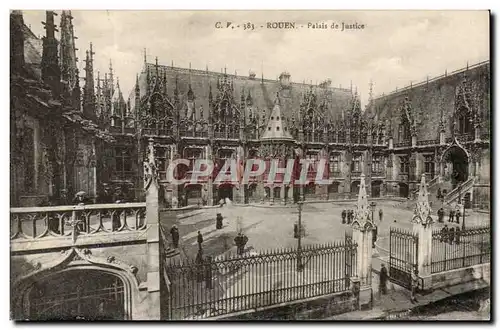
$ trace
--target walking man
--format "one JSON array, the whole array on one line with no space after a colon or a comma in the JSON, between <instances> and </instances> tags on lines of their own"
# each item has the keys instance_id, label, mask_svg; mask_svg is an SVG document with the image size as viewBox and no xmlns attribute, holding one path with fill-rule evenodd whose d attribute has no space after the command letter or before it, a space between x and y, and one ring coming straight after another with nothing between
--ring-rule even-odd
<instances>
[{"instance_id":1,"label":"walking man","mask_svg":"<svg viewBox=\"0 0 500 330\"><path fill-rule=\"evenodd\" d=\"M197 240L198 244L198 248L201 252L202 249L203 237L200 231L198 231Z\"/></svg>"},{"instance_id":2,"label":"walking man","mask_svg":"<svg viewBox=\"0 0 500 330\"><path fill-rule=\"evenodd\" d=\"M383 218L383 210L381 209L379 209L379 221L382 222Z\"/></svg>"},{"instance_id":3,"label":"walking man","mask_svg":"<svg viewBox=\"0 0 500 330\"><path fill-rule=\"evenodd\" d=\"M387 285L388 273L384 263L382 263L380 272L379 287L379 292L384 295L387 294Z\"/></svg>"},{"instance_id":4,"label":"walking man","mask_svg":"<svg viewBox=\"0 0 500 330\"><path fill-rule=\"evenodd\" d=\"M170 231L172 238L173 246L174 248L178 248L179 238L179 231L176 225L174 224L171 229Z\"/></svg>"},{"instance_id":5,"label":"walking man","mask_svg":"<svg viewBox=\"0 0 500 330\"><path fill-rule=\"evenodd\" d=\"M460 218L461 214L459 209L457 207L457 210L455 212L456 223L459 224L460 222Z\"/></svg>"},{"instance_id":6,"label":"walking man","mask_svg":"<svg viewBox=\"0 0 500 330\"><path fill-rule=\"evenodd\" d=\"M341 214L342 218L342 224L345 224L346 223L346 219L347 213L345 209L344 209Z\"/></svg>"}]
</instances>

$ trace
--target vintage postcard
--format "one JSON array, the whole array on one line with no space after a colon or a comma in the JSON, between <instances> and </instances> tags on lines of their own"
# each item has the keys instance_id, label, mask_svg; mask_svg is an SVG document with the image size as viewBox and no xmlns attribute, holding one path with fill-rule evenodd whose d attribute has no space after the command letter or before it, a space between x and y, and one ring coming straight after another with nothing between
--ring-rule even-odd
<instances>
[{"instance_id":1,"label":"vintage postcard","mask_svg":"<svg viewBox=\"0 0 500 330\"><path fill-rule=\"evenodd\" d=\"M491 106L490 11L154 11L10 10L10 253L11 319L16 320L360 320L490 320L491 202Z\"/></svg>"}]
</instances>

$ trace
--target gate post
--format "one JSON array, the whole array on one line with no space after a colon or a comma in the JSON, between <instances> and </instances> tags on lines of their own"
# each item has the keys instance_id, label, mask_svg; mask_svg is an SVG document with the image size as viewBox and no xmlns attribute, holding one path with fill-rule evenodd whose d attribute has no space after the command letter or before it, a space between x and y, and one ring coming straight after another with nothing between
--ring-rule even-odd
<instances>
[{"instance_id":1,"label":"gate post","mask_svg":"<svg viewBox=\"0 0 500 330\"><path fill-rule=\"evenodd\" d=\"M372 234L374 226L370 218L370 209L367 198L364 173L361 176L360 184L357 207L354 220L352 223L353 233L353 239L357 244L357 265L356 272L358 276L360 284L359 299L359 306L360 308L371 305L372 299L371 274L372 258Z\"/></svg>"},{"instance_id":2,"label":"gate post","mask_svg":"<svg viewBox=\"0 0 500 330\"><path fill-rule=\"evenodd\" d=\"M425 180L425 174L422 174L421 182L420 184L417 202L412 220L413 226L413 232L418 236L417 247L418 253L415 257L417 258L416 263L418 266L418 275L423 279L424 287L426 287L430 278L431 273L432 239L432 227L433 220L431 216L431 210L429 202L427 188Z\"/></svg>"},{"instance_id":3,"label":"gate post","mask_svg":"<svg viewBox=\"0 0 500 330\"><path fill-rule=\"evenodd\" d=\"M159 214L160 200L159 192L160 186L158 180L158 174L156 170L156 164L154 154L154 149L153 140L150 138L147 153L148 158L144 163L144 187L146 195L146 212L147 234L147 251L145 256L147 259L146 267L147 275L147 313L143 318L151 320L160 320L161 314L160 288L161 284L160 259L160 235Z\"/></svg>"}]
</instances>

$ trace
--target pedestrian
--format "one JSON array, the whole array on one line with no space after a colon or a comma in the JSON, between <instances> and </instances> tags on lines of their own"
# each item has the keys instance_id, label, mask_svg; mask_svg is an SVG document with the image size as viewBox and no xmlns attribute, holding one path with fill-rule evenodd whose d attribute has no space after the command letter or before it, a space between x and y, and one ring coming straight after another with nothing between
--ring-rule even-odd
<instances>
[{"instance_id":1,"label":"pedestrian","mask_svg":"<svg viewBox=\"0 0 500 330\"><path fill-rule=\"evenodd\" d=\"M346 222L347 211L344 209L341 214L342 218L342 224L345 224Z\"/></svg>"},{"instance_id":2,"label":"pedestrian","mask_svg":"<svg viewBox=\"0 0 500 330\"><path fill-rule=\"evenodd\" d=\"M384 263L382 263L379 278L379 292L384 295L387 293L387 285L388 273Z\"/></svg>"},{"instance_id":3,"label":"pedestrian","mask_svg":"<svg viewBox=\"0 0 500 330\"><path fill-rule=\"evenodd\" d=\"M410 299L412 303L414 303L418 302L415 296L417 288L418 288L418 270L416 266L412 269L411 278L411 297Z\"/></svg>"},{"instance_id":4,"label":"pedestrian","mask_svg":"<svg viewBox=\"0 0 500 330\"><path fill-rule=\"evenodd\" d=\"M455 211L451 210L450 209L448 222L454 222L454 212Z\"/></svg>"},{"instance_id":5,"label":"pedestrian","mask_svg":"<svg viewBox=\"0 0 500 330\"><path fill-rule=\"evenodd\" d=\"M202 250L203 237L200 231L198 231L197 240L199 252L200 251Z\"/></svg>"},{"instance_id":6,"label":"pedestrian","mask_svg":"<svg viewBox=\"0 0 500 330\"><path fill-rule=\"evenodd\" d=\"M441 224L444 220L444 211L442 207L438 210L437 215L438 213L438 220Z\"/></svg>"},{"instance_id":7,"label":"pedestrian","mask_svg":"<svg viewBox=\"0 0 500 330\"><path fill-rule=\"evenodd\" d=\"M449 229L448 236L448 241L451 245L454 241L455 229L456 228L452 227Z\"/></svg>"},{"instance_id":8,"label":"pedestrian","mask_svg":"<svg viewBox=\"0 0 500 330\"><path fill-rule=\"evenodd\" d=\"M441 236L440 240L441 242L445 242L449 239L447 237L448 235L449 229L447 225L445 224L443 228L441 230Z\"/></svg>"},{"instance_id":9,"label":"pedestrian","mask_svg":"<svg viewBox=\"0 0 500 330\"><path fill-rule=\"evenodd\" d=\"M381 209L379 209L379 221L382 222L383 218L383 210Z\"/></svg>"},{"instance_id":10,"label":"pedestrian","mask_svg":"<svg viewBox=\"0 0 500 330\"><path fill-rule=\"evenodd\" d=\"M378 231L378 227L376 226L373 227L372 240L372 248L375 248L375 244L377 239Z\"/></svg>"},{"instance_id":11,"label":"pedestrian","mask_svg":"<svg viewBox=\"0 0 500 330\"><path fill-rule=\"evenodd\" d=\"M437 199L440 200L442 196L441 190L442 189L438 188L437 193Z\"/></svg>"},{"instance_id":12,"label":"pedestrian","mask_svg":"<svg viewBox=\"0 0 500 330\"><path fill-rule=\"evenodd\" d=\"M171 229L170 231L172 239L173 245L173 246L175 249L178 248L179 238L179 231L176 225L174 224Z\"/></svg>"},{"instance_id":13,"label":"pedestrian","mask_svg":"<svg viewBox=\"0 0 500 330\"><path fill-rule=\"evenodd\" d=\"M242 248L243 238L241 232L234 238L235 245L237 246L237 254L240 255L242 254Z\"/></svg>"},{"instance_id":14,"label":"pedestrian","mask_svg":"<svg viewBox=\"0 0 500 330\"><path fill-rule=\"evenodd\" d=\"M221 213L217 213L216 216L216 229L219 230L217 229L222 229L223 225L223 215L222 217Z\"/></svg>"},{"instance_id":15,"label":"pedestrian","mask_svg":"<svg viewBox=\"0 0 500 330\"><path fill-rule=\"evenodd\" d=\"M298 224L296 223L294 223L294 238L297 239L299 238L299 231Z\"/></svg>"},{"instance_id":16,"label":"pedestrian","mask_svg":"<svg viewBox=\"0 0 500 330\"><path fill-rule=\"evenodd\" d=\"M458 208L455 212L456 223L459 224L460 222L460 218L461 214L459 209Z\"/></svg>"},{"instance_id":17,"label":"pedestrian","mask_svg":"<svg viewBox=\"0 0 500 330\"><path fill-rule=\"evenodd\" d=\"M348 210L348 224L351 224L353 219L353 212L352 210Z\"/></svg>"}]
</instances>

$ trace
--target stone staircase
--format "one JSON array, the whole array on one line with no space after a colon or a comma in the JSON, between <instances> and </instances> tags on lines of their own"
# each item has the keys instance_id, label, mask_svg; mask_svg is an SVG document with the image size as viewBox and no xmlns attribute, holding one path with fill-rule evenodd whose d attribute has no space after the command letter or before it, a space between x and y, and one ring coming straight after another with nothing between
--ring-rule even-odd
<instances>
[{"instance_id":1,"label":"stone staircase","mask_svg":"<svg viewBox=\"0 0 500 330\"><path fill-rule=\"evenodd\" d=\"M458 202L457 200L460 196L463 197L466 193L471 191L475 182L475 178L473 177L471 178L459 185L454 189L444 196L443 203L443 205L447 206L450 205L454 202Z\"/></svg>"}]
</instances>

